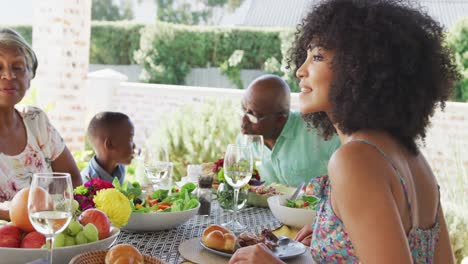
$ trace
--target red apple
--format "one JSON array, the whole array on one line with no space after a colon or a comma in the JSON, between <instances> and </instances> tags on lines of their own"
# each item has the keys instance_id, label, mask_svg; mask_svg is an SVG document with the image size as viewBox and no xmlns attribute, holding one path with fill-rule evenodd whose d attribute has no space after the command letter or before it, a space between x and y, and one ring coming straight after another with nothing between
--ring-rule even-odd
<instances>
[{"instance_id":1,"label":"red apple","mask_svg":"<svg viewBox=\"0 0 468 264\"><path fill-rule=\"evenodd\" d=\"M36 231L34 231L27 234L24 237L21 242L20 247L23 248L40 248L46 243L46 239L44 235Z\"/></svg>"},{"instance_id":2,"label":"red apple","mask_svg":"<svg viewBox=\"0 0 468 264\"><path fill-rule=\"evenodd\" d=\"M110 233L110 221L107 215L102 211L101 210L92 208L93 209L88 209L83 212L82 213L78 218L78 222L79 221L81 225L85 226L86 224L91 223L95 225L98 230L98 236L99 240L109 237Z\"/></svg>"},{"instance_id":3,"label":"red apple","mask_svg":"<svg viewBox=\"0 0 468 264\"><path fill-rule=\"evenodd\" d=\"M0 247L10 247L17 248L20 246L21 238L21 231L18 227L10 225L5 225L0 227Z\"/></svg>"}]
</instances>

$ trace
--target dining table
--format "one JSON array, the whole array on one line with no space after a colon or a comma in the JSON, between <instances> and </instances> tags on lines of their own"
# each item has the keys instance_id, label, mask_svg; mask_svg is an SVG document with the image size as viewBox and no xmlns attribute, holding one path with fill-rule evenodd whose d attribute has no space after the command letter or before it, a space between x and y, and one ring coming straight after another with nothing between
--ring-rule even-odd
<instances>
[{"instance_id":1,"label":"dining table","mask_svg":"<svg viewBox=\"0 0 468 264\"><path fill-rule=\"evenodd\" d=\"M212 201L210 216L197 215L193 217L188 221L174 229L155 231L146 231L142 232L122 230L118 236L114 244L129 244L137 248L142 254L146 254L158 258L167 263L228 263L229 258L219 256L202 248L199 242L204 229L211 224L220 224L228 222L232 217L232 212L222 209L216 201ZM246 226L246 230L255 234L260 234L263 229L275 230L283 225L273 216L269 208L255 207L246 207L239 211L237 217L240 222ZM313 263L309 249L305 253L297 257L285 260L288 263L294 264L305 263ZM183 255L188 256L194 256L186 260ZM181 255L181 250L189 251Z\"/></svg>"}]
</instances>

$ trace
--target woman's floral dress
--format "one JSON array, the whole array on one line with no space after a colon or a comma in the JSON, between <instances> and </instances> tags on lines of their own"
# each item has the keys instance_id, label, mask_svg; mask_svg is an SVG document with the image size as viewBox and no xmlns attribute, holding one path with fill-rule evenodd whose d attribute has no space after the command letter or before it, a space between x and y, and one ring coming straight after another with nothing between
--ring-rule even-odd
<instances>
[{"instance_id":1,"label":"woman's floral dress","mask_svg":"<svg viewBox=\"0 0 468 264\"><path fill-rule=\"evenodd\" d=\"M0 152L0 202L8 201L12 199L15 194L20 190L29 186L31 182L32 174L38 172L52 172L51 163L61 154L65 147L63 140L55 128L50 123L45 113L38 108L30 106L18 106L17 110L23 120L27 135L27 143L25 149L19 154L14 156L10 156Z\"/></svg>"},{"instance_id":2,"label":"woman's floral dress","mask_svg":"<svg viewBox=\"0 0 468 264\"><path fill-rule=\"evenodd\" d=\"M312 227L313 233L311 244L311 252L314 259L317 263L360 263L357 255L342 221L336 216L333 210L330 197L331 189L330 181L328 175L322 175L312 180L309 186L313 186L313 190L307 192L320 198L317 211L317 216L315 222ZM434 254L439 235L439 224L436 216L435 223L432 228L427 229L423 229L416 227L412 227L407 235L410 249L412 253L414 263L433 263ZM355 140L371 145L379 151L390 163L397 173L399 177L411 212L411 206L407 194L407 187L404 179L400 174L390 159L383 151L373 144L364 140Z\"/></svg>"}]
</instances>

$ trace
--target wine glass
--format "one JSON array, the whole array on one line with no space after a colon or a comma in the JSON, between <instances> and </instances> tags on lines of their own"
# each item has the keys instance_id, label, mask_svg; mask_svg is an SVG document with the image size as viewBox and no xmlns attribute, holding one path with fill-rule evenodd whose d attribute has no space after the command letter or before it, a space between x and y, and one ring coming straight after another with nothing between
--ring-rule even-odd
<instances>
[{"instance_id":1,"label":"wine glass","mask_svg":"<svg viewBox=\"0 0 468 264\"><path fill-rule=\"evenodd\" d=\"M229 144L224 158L224 162L223 166L224 172L224 177L226 181L229 185L233 187L234 191L233 216L233 220L223 225L235 233L241 233L246 227L237 221L237 207L239 192L240 188L246 185L250 180L252 176L253 164L252 150L251 146L247 145L241 145Z\"/></svg>"},{"instance_id":2,"label":"wine glass","mask_svg":"<svg viewBox=\"0 0 468 264\"><path fill-rule=\"evenodd\" d=\"M244 134L241 141L243 145L251 145L252 147L252 151L254 163L256 168L257 168L262 164L263 156L264 141L262 135Z\"/></svg>"},{"instance_id":3,"label":"wine glass","mask_svg":"<svg viewBox=\"0 0 468 264\"><path fill-rule=\"evenodd\" d=\"M151 182L153 186L153 190L160 189L170 190L172 183L172 170L173 164L169 160L167 149L164 145L153 145L146 148L143 152L143 161L145 169L146 174L148 178Z\"/></svg>"},{"instance_id":4,"label":"wine glass","mask_svg":"<svg viewBox=\"0 0 468 264\"><path fill-rule=\"evenodd\" d=\"M73 209L73 190L70 173L58 173L52 172L50 173L34 173L33 175L28 198L28 216L31 223L37 232L42 233L46 238L46 244L48 249L47 258L48 263L52 263L52 248L54 236L64 230L68 225L72 217Z\"/></svg>"}]
</instances>

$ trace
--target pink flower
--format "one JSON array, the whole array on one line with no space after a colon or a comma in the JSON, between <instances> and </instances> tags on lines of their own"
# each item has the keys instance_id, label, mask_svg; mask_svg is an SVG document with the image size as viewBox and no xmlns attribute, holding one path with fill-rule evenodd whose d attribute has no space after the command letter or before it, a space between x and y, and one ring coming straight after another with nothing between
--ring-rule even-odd
<instances>
[{"instance_id":1,"label":"pink flower","mask_svg":"<svg viewBox=\"0 0 468 264\"><path fill-rule=\"evenodd\" d=\"M74 198L77 202L78 200L80 210L83 211L90 208L94 208L95 206L94 202L93 202L92 198L90 198L84 195L76 194L75 193Z\"/></svg>"}]
</instances>

